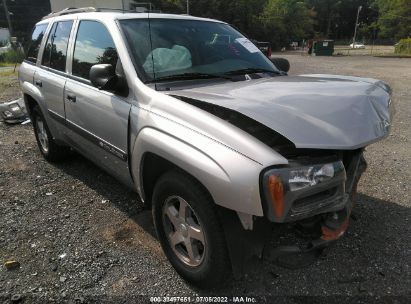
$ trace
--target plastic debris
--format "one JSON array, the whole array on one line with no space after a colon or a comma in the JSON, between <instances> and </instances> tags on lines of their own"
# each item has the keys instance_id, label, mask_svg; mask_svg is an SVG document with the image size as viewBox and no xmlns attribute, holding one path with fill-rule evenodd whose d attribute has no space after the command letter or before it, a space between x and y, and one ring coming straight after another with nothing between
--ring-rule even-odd
<instances>
[{"instance_id":1,"label":"plastic debris","mask_svg":"<svg viewBox=\"0 0 411 304\"><path fill-rule=\"evenodd\" d=\"M20 123L27 120L27 114L24 102L25 101L21 98L18 99L10 102L0 103L0 119L7 123L13 124Z\"/></svg>"},{"instance_id":2,"label":"plastic debris","mask_svg":"<svg viewBox=\"0 0 411 304\"><path fill-rule=\"evenodd\" d=\"M18 261L14 260L9 260L5 262L4 265L8 271L9 270L15 269L20 267L20 263Z\"/></svg>"}]
</instances>

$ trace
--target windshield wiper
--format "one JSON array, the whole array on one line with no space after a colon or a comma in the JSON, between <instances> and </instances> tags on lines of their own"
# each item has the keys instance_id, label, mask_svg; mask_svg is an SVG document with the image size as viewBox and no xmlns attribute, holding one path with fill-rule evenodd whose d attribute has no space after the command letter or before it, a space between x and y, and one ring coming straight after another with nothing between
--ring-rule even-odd
<instances>
[{"instance_id":1,"label":"windshield wiper","mask_svg":"<svg viewBox=\"0 0 411 304\"><path fill-rule=\"evenodd\" d=\"M223 75L212 74L202 73L183 73L185 74L181 74L165 76L153 79L152 82L170 81L177 80L183 80L202 79L207 79L218 78L227 79L231 80L232 79Z\"/></svg>"},{"instance_id":2,"label":"windshield wiper","mask_svg":"<svg viewBox=\"0 0 411 304\"><path fill-rule=\"evenodd\" d=\"M269 73L279 75L286 75L288 74L282 71L271 70L259 68L247 68L243 69L235 70L224 73L224 75L243 75L247 74L264 73Z\"/></svg>"}]
</instances>

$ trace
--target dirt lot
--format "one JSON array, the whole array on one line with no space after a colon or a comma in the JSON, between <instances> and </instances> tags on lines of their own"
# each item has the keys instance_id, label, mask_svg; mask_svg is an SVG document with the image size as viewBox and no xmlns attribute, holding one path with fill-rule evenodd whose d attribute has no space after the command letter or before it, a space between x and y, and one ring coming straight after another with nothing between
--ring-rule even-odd
<instances>
[{"instance_id":1,"label":"dirt lot","mask_svg":"<svg viewBox=\"0 0 411 304\"><path fill-rule=\"evenodd\" d=\"M134 298L139 295L154 296L232 295L237 296L292 296L287 301L295 303L315 302L317 298L298 298L298 296L318 296L328 302L336 296L365 296L364 302L386 302L409 303L411 295L411 211L411 143L411 59L387 59L368 57L337 57L327 58L292 55L287 57L293 66L289 74L314 73L345 74L380 78L392 85L397 112L391 136L384 141L369 147L366 154L369 167L360 184L355 216L347 233L337 244L327 250L319 260L309 267L295 270L283 269L267 261L254 261L248 274L240 279L227 278L227 286L219 290L209 291L198 290L185 283L174 271L167 261L153 233L150 212L144 210L136 195L88 161L77 155L63 164L53 165L45 162L38 152L31 126L9 126L0 122L0 262L13 258L20 262L20 268L10 272L0 266L0 301L8 302L12 296L20 295L27 303L35 302L94 301L128 302L142 300L148 302L149 298ZM0 76L0 94L4 102L19 94L13 76ZM346 303L350 299L345 297L340 301Z\"/></svg>"}]
</instances>

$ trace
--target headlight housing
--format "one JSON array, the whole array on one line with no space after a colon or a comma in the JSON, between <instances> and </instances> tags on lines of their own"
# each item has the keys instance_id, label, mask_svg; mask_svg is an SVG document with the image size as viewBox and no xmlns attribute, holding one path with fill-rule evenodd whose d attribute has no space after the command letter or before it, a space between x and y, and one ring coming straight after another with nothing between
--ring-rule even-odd
<instances>
[{"instance_id":1,"label":"headlight housing","mask_svg":"<svg viewBox=\"0 0 411 304\"><path fill-rule=\"evenodd\" d=\"M293 165L285 168L276 168L266 171L263 176L263 194L265 197L266 211L271 219L277 222L284 221L285 218L294 216L292 210L295 202L307 198L313 198L310 202L312 208L319 208L323 206L321 201L326 196L321 196L315 197L315 195L332 190L336 190L330 196L337 192L343 196L345 192L345 188L346 172L342 161L336 161L312 165L294 166ZM307 206L303 207L308 211Z\"/></svg>"}]
</instances>

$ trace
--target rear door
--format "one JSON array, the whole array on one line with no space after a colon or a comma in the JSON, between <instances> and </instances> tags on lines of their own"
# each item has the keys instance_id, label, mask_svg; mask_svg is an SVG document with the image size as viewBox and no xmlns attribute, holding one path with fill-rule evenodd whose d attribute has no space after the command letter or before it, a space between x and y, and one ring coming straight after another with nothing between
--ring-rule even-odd
<instances>
[{"instance_id":1,"label":"rear door","mask_svg":"<svg viewBox=\"0 0 411 304\"><path fill-rule=\"evenodd\" d=\"M40 66L37 70L34 76L34 84L39 88L43 95L49 114L54 118L60 118L60 121L64 120L64 108L63 95L66 78L66 63L68 44L73 23L72 19L54 23L49 33L42 56Z\"/></svg>"},{"instance_id":2,"label":"rear door","mask_svg":"<svg viewBox=\"0 0 411 304\"><path fill-rule=\"evenodd\" d=\"M72 52L71 69L71 75L66 83L64 97L67 125L70 130L68 134L72 142L81 151L113 174L124 181L129 179L129 174L127 158L128 152L128 119L131 106L126 97L120 96L116 93L98 89L91 85L89 74L91 67L96 64L112 64L115 68L118 61L117 51L111 36L105 25L98 21L88 20L79 21Z\"/></svg>"},{"instance_id":3,"label":"rear door","mask_svg":"<svg viewBox=\"0 0 411 304\"><path fill-rule=\"evenodd\" d=\"M25 82L33 83L34 75L36 68L37 59L40 48L43 38L48 26L48 23L41 23L43 24L38 24L34 27L27 52L27 56L22 64L22 66L19 70L19 77L20 81Z\"/></svg>"}]
</instances>

